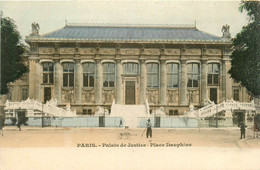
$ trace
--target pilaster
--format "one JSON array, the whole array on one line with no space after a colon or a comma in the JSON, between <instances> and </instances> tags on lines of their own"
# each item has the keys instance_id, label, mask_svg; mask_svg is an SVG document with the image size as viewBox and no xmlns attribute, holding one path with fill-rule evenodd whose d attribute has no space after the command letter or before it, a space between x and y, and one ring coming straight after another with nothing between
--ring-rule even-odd
<instances>
[{"instance_id":1,"label":"pilaster","mask_svg":"<svg viewBox=\"0 0 260 170\"><path fill-rule=\"evenodd\" d=\"M97 72L96 77L96 103L98 104L102 104L102 95L103 79L103 70L101 62L101 59L96 59L96 74Z\"/></svg>"},{"instance_id":2,"label":"pilaster","mask_svg":"<svg viewBox=\"0 0 260 170\"><path fill-rule=\"evenodd\" d=\"M202 71L201 74L201 104L202 104L205 102L203 101L208 99L207 86L207 60L202 60L201 63L202 68L201 71Z\"/></svg>"},{"instance_id":3,"label":"pilaster","mask_svg":"<svg viewBox=\"0 0 260 170\"><path fill-rule=\"evenodd\" d=\"M116 104L122 104L122 99L123 93L122 88L123 90L122 85L122 80L123 68L121 62L120 58L119 60L118 58L116 61L116 101L115 99Z\"/></svg>"},{"instance_id":4,"label":"pilaster","mask_svg":"<svg viewBox=\"0 0 260 170\"><path fill-rule=\"evenodd\" d=\"M81 93L83 84L83 72L82 63L81 65L80 60L75 60L76 63L74 67L75 67L74 78L75 76L75 103L81 103L82 99L81 101L81 95L82 97Z\"/></svg>"},{"instance_id":5,"label":"pilaster","mask_svg":"<svg viewBox=\"0 0 260 170\"><path fill-rule=\"evenodd\" d=\"M180 105L184 106L187 105L187 73L186 60L181 60L181 80L180 95Z\"/></svg>"},{"instance_id":6,"label":"pilaster","mask_svg":"<svg viewBox=\"0 0 260 170\"><path fill-rule=\"evenodd\" d=\"M145 60L143 59L140 60L141 65L141 69L140 84L140 104L145 104L146 98L146 94L147 78L147 74Z\"/></svg>"},{"instance_id":7,"label":"pilaster","mask_svg":"<svg viewBox=\"0 0 260 170\"><path fill-rule=\"evenodd\" d=\"M62 64L61 66L60 60L54 60L55 64L54 65L54 93L55 97L57 100L57 101L59 105L62 101L61 100L61 90L63 78L63 74L62 76L63 71Z\"/></svg>"},{"instance_id":8,"label":"pilaster","mask_svg":"<svg viewBox=\"0 0 260 170\"><path fill-rule=\"evenodd\" d=\"M166 105L166 95L167 87L166 76L167 78L166 73L166 62L165 60L161 60L160 63L160 104L162 105Z\"/></svg>"}]
</instances>

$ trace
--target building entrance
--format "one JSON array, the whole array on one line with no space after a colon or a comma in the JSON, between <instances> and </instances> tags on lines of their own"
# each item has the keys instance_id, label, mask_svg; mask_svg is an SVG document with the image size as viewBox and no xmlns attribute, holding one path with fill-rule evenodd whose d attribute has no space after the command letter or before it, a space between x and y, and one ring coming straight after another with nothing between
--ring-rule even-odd
<instances>
[{"instance_id":1,"label":"building entrance","mask_svg":"<svg viewBox=\"0 0 260 170\"><path fill-rule=\"evenodd\" d=\"M44 87L44 103L45 103L50 100L51 100L51 88L49 87Z\"/></svg>"},{"instance_id":2,"label":"building entrance","mask_svg":"<svg viewBox=\"0 0 260 170\"><path fill-rule=\"evenodd\" d=\"M135 81L126 81L125 84L125 104L136 104L135 93Z\"/></svg>"},{"instance_id":3,"label":"building entrance","mask_svg":"<svg viewBox=\"0 0 260 170\"><path fill-rule=\"evenodd\" d=\"M210 99L212 102L213 100L216 105L217 101L217 88L210 88Z\"/></svg>"}]
</instances>

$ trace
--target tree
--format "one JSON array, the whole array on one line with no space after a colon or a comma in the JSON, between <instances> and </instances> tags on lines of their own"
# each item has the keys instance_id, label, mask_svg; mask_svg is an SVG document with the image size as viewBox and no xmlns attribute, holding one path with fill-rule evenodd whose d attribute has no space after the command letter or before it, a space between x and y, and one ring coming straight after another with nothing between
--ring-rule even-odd
<instances>
[{"instance_id":1,"label":"tree","mask_svg":"<svg viewBox=\"0 0 260 170\"><path fill-rule=\"evenodd\" d=\"M21 37L19 32L18 31L14 21L10 18L6 17L7 18L2 18L1 23L2 27L1 28L1 87L1 94L6 94L8 91L7 84L16 80L17 79L24 73L28 70L26 66L24 64L22 60L22 54L23 54L25 50L24 46L21 42Z\"/></svg>"},{"instance_id":2,"label":"tree","mask_svg":"<svg viewBox=\"0 0 260 170\"><path fill-rule=\"evenodd\" d=\"M241 2L240 11L246 10L249 18L249 24L243 27L240 33L237 34L233 41L234 49L231 56L231 68L229 72L232 78L239 82L246 87L250 94L254 96L260 96L260 2L254 1Z\"/></svg>"}]
</instances>

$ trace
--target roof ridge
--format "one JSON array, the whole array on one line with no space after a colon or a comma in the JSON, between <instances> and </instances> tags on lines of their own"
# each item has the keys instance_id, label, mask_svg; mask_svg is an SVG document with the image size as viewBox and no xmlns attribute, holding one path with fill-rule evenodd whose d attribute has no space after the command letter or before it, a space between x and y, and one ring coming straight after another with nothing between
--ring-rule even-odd
<instances>
[{"instance_id":1,"label":"roof ridge","mask_svg":"<svg viewBox=\"0 0 260 170\"><path fill-rule=\"evenodd\" d=\"M155 28L188 28L192 29L196 28L196 25L192 24L136 24L118 23L68 23L64 26L67 27L136 27Z\"/></svg>"}]
</instances>

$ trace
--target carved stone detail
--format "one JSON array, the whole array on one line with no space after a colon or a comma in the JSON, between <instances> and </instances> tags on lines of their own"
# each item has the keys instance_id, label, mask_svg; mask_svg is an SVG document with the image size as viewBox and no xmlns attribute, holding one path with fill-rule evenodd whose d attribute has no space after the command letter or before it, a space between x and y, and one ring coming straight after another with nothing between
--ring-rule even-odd
<instances>
[{"instance_id":1,"label":"carved stone detail","mask_svg":"<svg viewBox=\"0 0 260 170\"><path fill-rule=\"evenodd\" d=\"M115 96L114 94L114 90L103 90L102 96L103 98L103 102L106 103L112 103Z\"/></svg>"},{"instance_id":2,"label":"carved stone detail","mask_svg":"<svg viewBox=\"0 0 260 170\"><path fill-rule=\"evenodd\" d=\"M94 90L85 90L87 91L83 90L82 93L82 102L85 103L95 103L95 94Z\"/></svg>"},{"instance_id":3,"label":"carved stone detail","mask_svg":"<svg viewBox=\"0 0 260 170\"><path fill-rule=\"evenodd\" d=\"M201 49L183 49L182 54L183 55L201 55Z\"/></svg>"},{"instance_id":4,"label":"carved stone detail","mask_svg":"<svg viewBox=\"0 0 260 170\"><path fill-rule=\"evenodd\" d=\"M115 55L115 49L113 48L101 48L100 50L100 54L105 55Z\"/></svg>"},{"instance_id":5,"label":"carved stone detail","mask_svg":"<svg viewBox=\"0 0 260 170\"><path fill-rule=\"evenodd\" d=\"M221 49L206 49L205 51L206 55L221 55Z\"/></svg>"},{"instance_id":6,"label":"carved stone detail","mask_svg":"<svg viewBox=\"0 0 260 170\"><path fill-rule=\"evenodd\" d=\"M73 103L74 101L74 90L62 90L62 102L65 103Z\"/></svg>"},{"instance_id":7,"label":"carved stone detail","mask_svg":"<svg viewBox=\"0 0 260 170\"><path fill-rule=\"evenodd\" d=\"M160 49L144 49L144 54L147 55L160 55Z\"/></svg>"},{"instance_id":8,"label":"carved stone detail","mask_svg":"<svg viewBox=\"0 0 260 170\"><path fill-rule=\"evenodd\" d=\"M60 53L63 54L74 54L75 52L75 48L60 48Z\"/></svg>"},{"instance_id":9,"label":"carved stone detail","mask_svg":"<svg viewBox=\"0 0 260 170\"><path fill-rule=\"evenodd\" d=\"M168 90L167 95L168 98L167 101L168 104L178 104L179 100L179 91L177 90Z\"/></svg>"},{"instance_id":10,"label":"carved stone detail","mask_svg":"<svg viewBox=\"0 0 260 170\"><path fill-rule=\"evenodd\" d=\"M120 49L121 55L139 55L140 51L139 53L139 49L133 49L127 48L129 49Z\"/></svg>"},{"instance_id":11,"label":"carved stone detail","mask_svg":"<svg viewBox=\"0 0 260 170\"><path fill-rule=\"evenodd\" d=\"M188 100L191 105L191 103L198 104L199 102L199 90L188 90Z\"/></svg>"},{"instance_id":12,"label":"carved stone detail","mask_svg":"<svg viewBox=\"0 0 260 170\"><path fill-rule=\"evenodd\" d=\"M180 49L165 49L164 54L167 55L180 55Z\"/></svg>"},{"instance_id":13,"label":"carved stone detail","mask_svg":"<svg viewBox=\"0 0 260 170\"><path fill-rule=\"evenodd\" d=\"M54 48L42 47L40 47L39 50L39 54L53 54L54 52Z\"/></svg>"},{"instance_id":14,"label":"carved stone detail","mask_svg":"<svg viewBox=\"0 0 260 170\"><path fill-rule=\"evenodd\" d=\"M159 102L159 94L158 90L148 90L147 93L148 98L148 102L152 104L158 104Z\"/></svg>"},{"instance_id":15,"label":"carved stone detail","mask_svg":"<svg viewBox=\"0 0 260 170\"><path fill-rule=\"evenodd\" d=\"M81 54L85 54L94 55L95 53L95 49L93 48L79 48L79 53Z\"/></svg>"}]
</instances>

